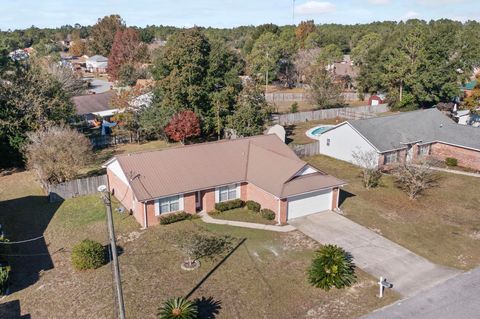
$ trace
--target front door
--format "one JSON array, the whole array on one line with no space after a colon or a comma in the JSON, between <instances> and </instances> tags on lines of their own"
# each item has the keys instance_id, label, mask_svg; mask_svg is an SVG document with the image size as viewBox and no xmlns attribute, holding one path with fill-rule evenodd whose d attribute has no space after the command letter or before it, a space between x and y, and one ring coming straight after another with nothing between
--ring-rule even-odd
<instances>
[{"instance_id":1,"label":"front door","mask_svg":"<svg viewBox=\"0 0 480 319\"><path fill-rule=\"evenodd\" d=\"M202 209L202 195L200 191L198 191L195 193L195 197L196 209L197 211L201 211Z\"/></svg>"},{"instance_id":2,"label":"front door","mask_svg":"<svg viewBox=\"0 0 480 319\"><path fill-rule=\"evenodd\" d=\"M413 159L413 145L409 144L407 148L406 159L407 162L411 162Z\"/></svg>"}]
</instances>

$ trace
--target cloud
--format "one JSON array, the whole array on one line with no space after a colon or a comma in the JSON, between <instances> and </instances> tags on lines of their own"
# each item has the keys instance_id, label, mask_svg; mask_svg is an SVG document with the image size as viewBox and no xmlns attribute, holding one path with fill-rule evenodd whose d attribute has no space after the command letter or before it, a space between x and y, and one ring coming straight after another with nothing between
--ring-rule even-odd
<instances>
[{"instance_id":1,"label":"cloud","mask_svg":"<svg viewBox=\"0 0 480 319\"><path fill-rule=\"evenodd\" d=\"M419 15L420 14L414 11L408 11L405 16L405 19L410 19L417 18Z\"/></svg>"},{"instance_id":2,"label":"cloud","mask_svg":"<svg viewBox=\"0 0 480 319\"><path fill-rule=\"evenodd\" d=\"M463 0L417 0L418 3L426 5L438 5L453 4L457 4L462 3L465 1Z\"/></svg>"},{"instance_id":3,"label":"cloud","mask_svg":"<svg viewBox=\"0 0 480 319\"><path fill-rule=\"evenodd\" d=\"M391 0L370 0L368 1L370 4L377 5L383 5L390 4L391 2Z\"/></svg>"},{"instance_id":4,"label":"cloud","mask_svg":"<svg viewBox=\"0 0 480 319\"><path fill-rule=\"evenodd\" d=\"M333 12L336 10L336 6L330 2L308 1L308 2L298 5L295 8L295 13L299 15L310 15L323 14Z\"/></svg>"}]
</instances>

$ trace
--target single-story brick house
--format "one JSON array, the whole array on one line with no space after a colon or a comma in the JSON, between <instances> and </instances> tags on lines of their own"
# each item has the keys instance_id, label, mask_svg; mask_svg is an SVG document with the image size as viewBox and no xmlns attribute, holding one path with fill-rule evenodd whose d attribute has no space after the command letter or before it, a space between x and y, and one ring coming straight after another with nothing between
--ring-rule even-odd
<instances>
[{"instance_id":1,"label":"single-story brick house","mask_svg":"<svg viewBox=\"0 0 480 319\"><path fill-rule=\"evenodd\" d=\"M252 200L275 212L277 223L285 223L290 219L314 213L338 208L339 188L346 183L309 165L297 157L294 152L274 134L260 136L175 147L163 150L117 155L106 163L109 188L112 193L127 209L131 210L137 221L145 228L159 223L159 216L178 211L185 211L192 214L202 211L213 211L216 203L239 198L245 201Z\"/></svg>"},{"instance_id":2,"label":"single-story brick house","mask_svg":"<svg viewBox=\"0 0 480 319\"><path fill-rule=\"evenodd\" d=\"M378 156L378 165L382 166L397 162L414 160L421 156L429 156L443 161L448 157L457 158L459 166L480 170L480 128L462 125L456 123L436 108L432 108L386 116L359 120L346 121L326 131L319 136L320 153L329 156L342 160L354 163L353 153L358 151L367 152L376 152Z\"/></svg>"}]
</instances>

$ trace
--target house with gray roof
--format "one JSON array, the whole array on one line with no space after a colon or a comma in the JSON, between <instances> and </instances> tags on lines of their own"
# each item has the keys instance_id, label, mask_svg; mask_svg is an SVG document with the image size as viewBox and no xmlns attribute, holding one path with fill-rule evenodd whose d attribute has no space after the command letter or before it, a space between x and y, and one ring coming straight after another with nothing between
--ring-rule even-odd
<instances>
[{"instance_id":1,"label":"house with gray roof","mask_svg":"<svg viewBox=\"0 0 480 319\"><path fill-rule=\"evenodd\" d=\"M435 108L367 119L347 121L333 127L320 135L320 153L332 157L354 163L353 153L358 152L375 152L378 156L378 165L382 166L398 162L411 161L421 157L433 157L443 161L448 157L456 158L460 166L480 170L480 129L475 127L460 125Z\"/></svg>"},{"instance_id":2,"label":"house with gray roof","mask_svg":"<svg viewBox=\"0 0 480 319\"><path fill-rule=\"evenodd\" d=\"M108 58L100 55L95 55L86 59L86 67L87 71L97 73L105 73L107 69L108 65Z\"/></svg>"}]
</instances>

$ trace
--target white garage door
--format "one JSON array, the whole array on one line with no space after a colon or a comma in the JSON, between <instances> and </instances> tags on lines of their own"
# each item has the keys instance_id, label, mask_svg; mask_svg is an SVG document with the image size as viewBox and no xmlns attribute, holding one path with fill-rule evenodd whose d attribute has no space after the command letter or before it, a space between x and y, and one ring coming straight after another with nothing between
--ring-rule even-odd
<instances>
[{"instance_id":1,"label":"white garage door","mask_svg":"<svg viewBox=\"0 0 480 319\"><path fill-rule=\"evenodd\" d=\"M291 219L300 217L311 214L331 209L332 194L331 190L327 190L290 197L288 198L288 202L287 219Z\"/></svg>"}]
</instances>

